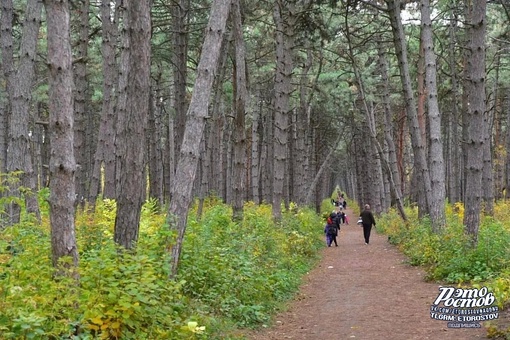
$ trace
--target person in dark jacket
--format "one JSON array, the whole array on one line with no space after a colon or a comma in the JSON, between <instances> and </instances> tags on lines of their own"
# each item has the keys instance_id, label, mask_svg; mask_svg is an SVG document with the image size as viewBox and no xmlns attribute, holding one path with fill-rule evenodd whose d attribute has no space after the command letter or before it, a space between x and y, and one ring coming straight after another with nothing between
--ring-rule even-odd
<instances>
[{"instance_id":1,"label":"person in dark jacket","mask_svg":"<svg viewBox=\"0 0 510 340\"><path fill-rule=\"evenodd\" d=\"M337 210L333 211L330 215L330 217L335 225L336 225L337 229L340 230L340 226L342 222L342 215L340 209L341 208L337 208Z\"/></svg>"},{"instance_id":2,"label":"person in dark jacket","mask_svg":"<svg viewBox=\"0 0 510 340\"><path fill-rule=\"evenodd\" d=\"M362 222L363 232L366 246L367 244L368 246L372 227L376 225L375 219L370 209L371 209L369 204L365 204L364 209L360 214L360 218Z\"/></svg>"},{"instance_id":3,"label":"person in dark jacket","mask_svg":"<svg viewBox=\"0 0 510 340\"><path fill-rule=\"evenodd\" d=\"M336 247L337 246L338 246L336 238L338 234L339 229L339 225L337 221L337 217L335 213L331 213L327 220L327 222L325 226L324 231L326 235L326 243L329 248L334 241Z\"/></svg>"}]
</instances>

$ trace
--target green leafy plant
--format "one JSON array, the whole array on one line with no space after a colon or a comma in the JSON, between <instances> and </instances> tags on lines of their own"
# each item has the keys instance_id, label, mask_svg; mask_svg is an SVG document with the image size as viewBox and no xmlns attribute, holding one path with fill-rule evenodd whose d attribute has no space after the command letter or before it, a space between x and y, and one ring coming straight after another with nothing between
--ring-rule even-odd
<instances>
[{"instance_id":1,"label":"green leafy plant","mask_svg":"<svg viewBox=\"0 0 510 340\"><path fill-rule=\"evenodd\" d=\"M292 296L298 287L302 273L311 266L322 243L319 237L322 224L316 214L309 210L290 209L284 213L281 225L274 225L270 206L247 203L244 208L244 221L237 223L230 221L231 209L227 205L218 204L205 211L201 220L190 219L183 252L182 263L178 277L186 282L184 289L185 293L206 304L208 313L229 318L235 323L241 326L252 326L267 321L280 302Z\"/></svg>"},{"instance_id":2,"label":"green leafy plant","mask_svg":"<svg viewBox=\"0 0 510 340\"><path fill-rule=\"evenodd\" d=\"M43 338L72 339L236 339L235 328L266 323L283 302L296 292L302 276L313 264L322 245L322 221L312 210L295 208L284 212L281 224L274 224L270 205L245 204L244 221L233 223L231 208L214 197L205 200L202 220L196 220L196 206L191 213L177 280L169 280L169 249L176 235L165 225L166 215L161 213L156 201L149 201L143 206L138 244L135 251L121 251L113 242L116 202L111 200L98 200L93 212L87 206L76 214L76 233L80 259L79 269L80 279L79 287L71 278L54 279L51 261L50 231L46 200L49 194L46 190L40 193L43 221L40 225L25 219L20 224L0 231L0 331L3 339Z\"/></svg>"}]
</instances>

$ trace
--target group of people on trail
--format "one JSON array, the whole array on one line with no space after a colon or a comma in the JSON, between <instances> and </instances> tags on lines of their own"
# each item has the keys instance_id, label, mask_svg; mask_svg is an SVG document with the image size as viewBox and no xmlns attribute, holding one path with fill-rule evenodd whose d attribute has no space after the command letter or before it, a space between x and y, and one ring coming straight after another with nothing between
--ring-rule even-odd
<instances>
[{"instance_id":1,"label":"group of people on trail","mask_svg":"<svg viewBox=\"0 0 510 340\"><path fill-rule=\"evenodd\" d=\"M333 243L338 247L337 238L341 224L348 224L348 219L346 214L343 210L346 208L347 204L343 194L339 194L337 200L332 200L335 206L335 210L327 217L327 221L324 230L326 237L326 243L328 247L331 247ZM358 224L363 227L363 234L365 242L365 246L369 244L370 237L372 226L376 225L375 219L373 215L369 204L365 204L364 209L360 214Z\"/></svg>"},{"instance_id":2,"label":"group of people on trail","mask_svg":"<svg viewBox=\"0 0 510 340\"><path fill-rule=\"evenodd\" d=\"M344 197L344 194L340 193L339 193L336 200L332 199L332 203L337 207L337 210L340 206L342 209L346 209L347 205L347 202Z\"/></svg>"}]
</instances>

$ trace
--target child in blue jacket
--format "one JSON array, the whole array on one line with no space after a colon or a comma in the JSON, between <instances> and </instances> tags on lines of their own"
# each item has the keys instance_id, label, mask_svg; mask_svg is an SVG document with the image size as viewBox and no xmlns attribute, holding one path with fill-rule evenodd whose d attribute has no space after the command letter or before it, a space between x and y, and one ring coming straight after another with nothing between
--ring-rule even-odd
<instances>
[{"instance_id":1,"label":"child in blue jacket","mask_svg":"<svg viewBox=\"0 0 510 340\"><path fill-rule=\"evenodd\" d=\"M333 213L331 213L327 220L327 222L324 229L324 233L326 234L326 243L329 248L334 241L335 246L338 246L336 238L338 234L339 228L339 226L337 214Z\"/></svg>"}]
</instances>

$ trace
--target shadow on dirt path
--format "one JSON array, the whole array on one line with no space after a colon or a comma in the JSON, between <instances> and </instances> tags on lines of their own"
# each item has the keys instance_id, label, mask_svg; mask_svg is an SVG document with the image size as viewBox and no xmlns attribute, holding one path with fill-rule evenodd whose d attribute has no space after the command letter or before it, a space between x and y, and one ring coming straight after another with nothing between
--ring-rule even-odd
<instances>
[{"instance_id":1,"label":"shadow on dirt path","mask_svg":"<svg viewBox=\"0 0 510 340\"><path fill-rule=\"evenodd\" d=\"M405 257L393 246L387 242L386 236L377 234L373 229L369 245L364 244L362 228L355 224L357 215L348 208L347 213L350 217L350 225L343 225L338 239L339 246L323 249L322 259L316 268L307 275L299 293L286 312L279 314L274 320L273 327L248 334L248 338L254 340L307 339L341 340L345 339L382 340L436 339L457 340L485 339L485 329L455 329L447 327L447 322L430 319L430 306L439 293L439 284L424 282L424 270L405 264Z\"/></svg>"}]
</instances>

